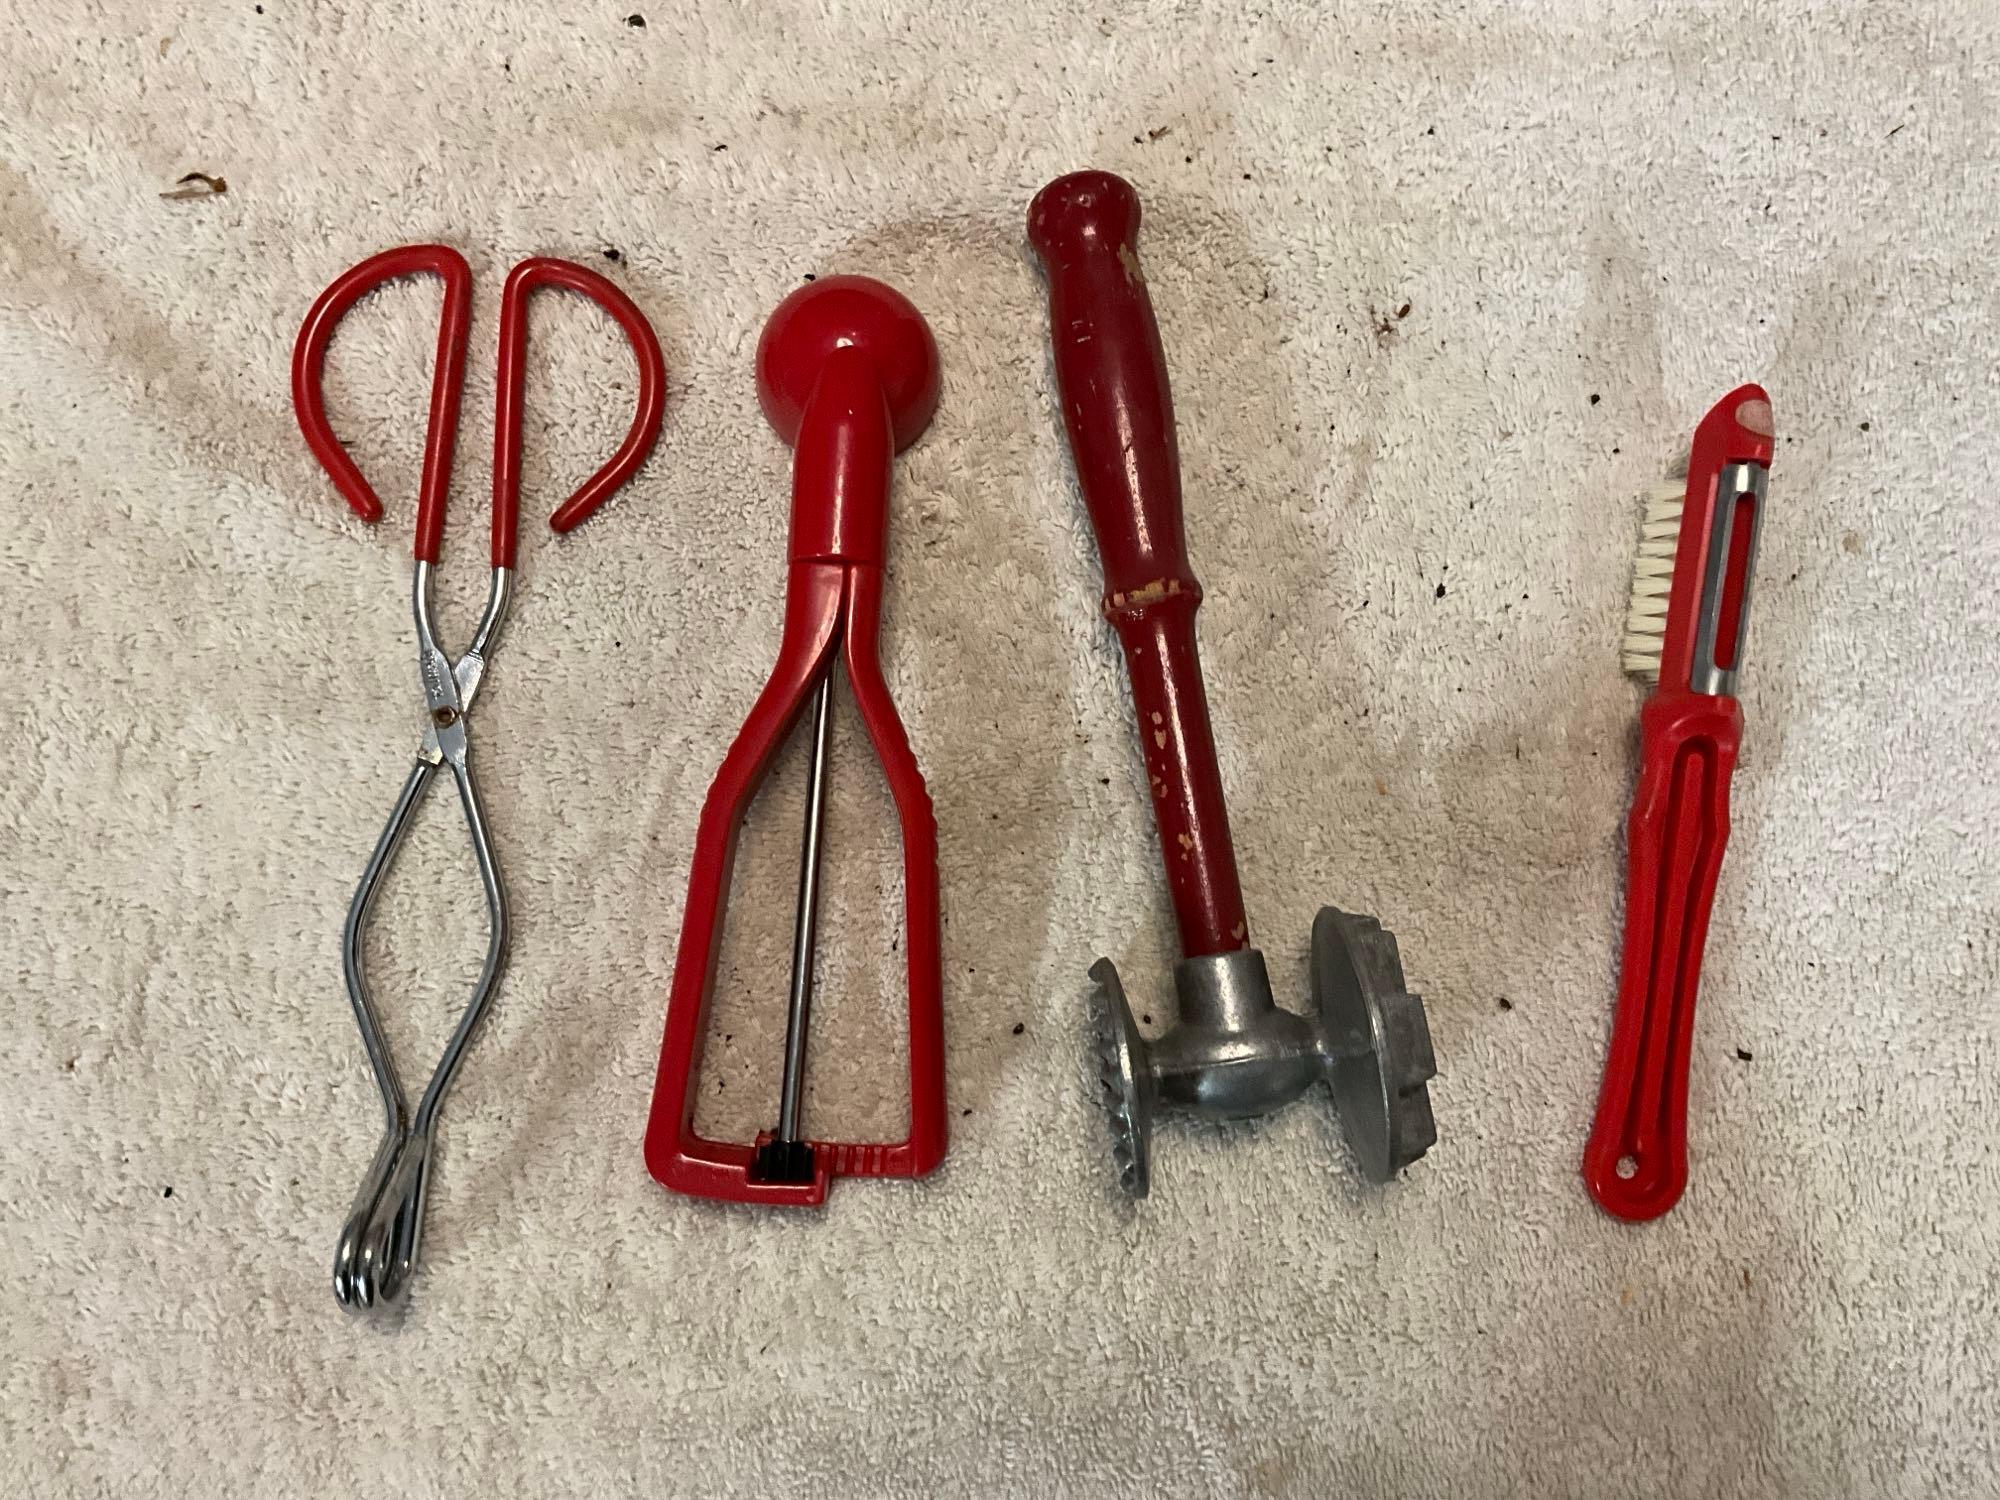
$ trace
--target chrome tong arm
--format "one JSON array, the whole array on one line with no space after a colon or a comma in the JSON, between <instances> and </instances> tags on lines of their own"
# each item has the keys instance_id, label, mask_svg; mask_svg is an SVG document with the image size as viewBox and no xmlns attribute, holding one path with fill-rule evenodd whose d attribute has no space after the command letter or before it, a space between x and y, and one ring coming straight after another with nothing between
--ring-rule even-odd
<instances>
[{"instance_id":1,"label":"chrome tong arm","mask_svg":"<svg viewBox=\"0 0 2000 1500\"><path fill-rule=\"evenodd\" d=\"M454 665L437 642L430 601L431 564L416 563L412 589L419 658L429 716L418 755L355 891L343 929L342 952L345 982L384 1109L383 1137L339 1235L333 1274L335 1298L344 1306L359 1311L396 1301L417 1262L437 1116L467 1047L494 994L504 965L508 935L506 899L480 795L468 765L465 713L483 678L485 664L507 613L512 570L494 568L486 606L470 649ZM411 1117L367 979L364 934L376 896L410 827L413 814L440 766L449 767L457 787L488 911L489 937L485 959L473 992Z\"/></svg>"}]
</instances>

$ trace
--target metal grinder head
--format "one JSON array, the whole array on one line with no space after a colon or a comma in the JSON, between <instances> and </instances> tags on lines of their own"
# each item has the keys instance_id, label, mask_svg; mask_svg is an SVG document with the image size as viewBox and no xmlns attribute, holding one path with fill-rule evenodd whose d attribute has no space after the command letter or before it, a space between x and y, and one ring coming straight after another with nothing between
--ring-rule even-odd
<instances>
[{"instance_id":1,"label":"metal grinder head","mask_svg":"<svg viewBox=\"0 0 2000 1500\"><path fill-rule=\"evenodd\" d=\"M1426 1085L1437 1070L1421 998L1407 992L1394 936L1375 919L1326 907L1313 923L1311 963L1314 1014L1308 1018L1275 1005L1262 955L1252 948L1182 960L1175 968L1178 1020L1167 1032L1150 1042L1140 1033L1112 961L1101 958L1092 968L1098 1059L1120 1184L1133 1197L1149 1192L1152 1126L1161 1109L1175 1109L1210 1118L1249 1118L1279 1109L1323 1078L1333 1094L1350 1147L1368 1180L1384 1183L1426 1152L1437 1137Z\"/></svg>"}]
</instances>

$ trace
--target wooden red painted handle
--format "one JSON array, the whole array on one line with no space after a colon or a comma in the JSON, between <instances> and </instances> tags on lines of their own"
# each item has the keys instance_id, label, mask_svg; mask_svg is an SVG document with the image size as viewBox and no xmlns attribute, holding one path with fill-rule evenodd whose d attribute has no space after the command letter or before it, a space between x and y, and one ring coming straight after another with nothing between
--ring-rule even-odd
<instances>
[{"instance_id":1,"label":"wooden red painted handle","mask_svg":"<svg viewBox=\"0 0 2000 1500\"><path fill-rule=\"evenodd\" d=\"M1247 947L1248 933L1197 652L1193 619L1202 594L1186 557L1176 431L1164 353L1136 250L1141 209L1132 186L1109 172L1086 171L1059 178L1039 192L1028 211L1028 235L1046 274L1057 385L1079 484L1096 536L1105 577L1104 613L1120 636L1128 667L1165 865L1183 950L1190 957Z\"/></svg>"},{"instance_id":2,"label":"wooden red painted handle","mask_svg":"<svg viewBox=\"0 0 2000 1500\"><path fill-rule=\"evenodd\" d=\"M1165 357L1135 246L1142 212L1132 186L1109 172L1073 173L1046 186L1029 210L1028 234L1047 275L1056 376L1079 484L1098 539L1108 599L1171 583L1196 590L1185 549L1177 436Z\"/></svg>"}]
</instances>

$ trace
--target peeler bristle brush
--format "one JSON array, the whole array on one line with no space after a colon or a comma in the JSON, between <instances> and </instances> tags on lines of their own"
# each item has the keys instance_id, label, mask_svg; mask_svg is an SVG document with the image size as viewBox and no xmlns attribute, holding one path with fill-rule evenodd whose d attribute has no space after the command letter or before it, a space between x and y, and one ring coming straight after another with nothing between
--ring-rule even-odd
<instances>
[{"instance_id":1,"label":"peeler bristle brush","mask_svg":"<svg viewBox=\"0 0 2000 1500\"><path fill-rule=\"evenodd\" d=\"M1658 680L1675 561L1685 497L1684 482L1666 479L1647 491L1623 643L1622 664L1625 671L1650 683Z\"/></svg>"},{"instance_id":2,"label":"peeler bristle brush","mask_svg":"<svg viewBox=\"0 0 2000 1500\"><path fill-rule=\"evenodd\" d=\"M1686 1120L1694 1009L1708 922L1729 829L1729 788L1743 727L1735 692L1774 437L1770 401L1761 387L1745 384L1716 403L1695 430L1686 482L1658 487L1647 495L1621 655L1626 672L1655 684L1641 711L1641 766L1628 823L1627 907L1620 987L1596 1119L1584 1154L1583 1173L1592 1196L1608 1212L1633 1222L1658 1217L1676 1204L1687 1181Z\"/></svg>"}]
</instances>

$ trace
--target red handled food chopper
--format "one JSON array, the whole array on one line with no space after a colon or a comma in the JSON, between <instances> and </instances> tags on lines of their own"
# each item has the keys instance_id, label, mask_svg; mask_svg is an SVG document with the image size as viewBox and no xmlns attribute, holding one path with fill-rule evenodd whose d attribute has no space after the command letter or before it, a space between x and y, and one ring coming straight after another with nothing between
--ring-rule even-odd
<instances>
[{"instance_id":1,"label":"red handled food chopper","mask_svg":"<svg viewBox=\"0 0 2000 1500\"><path fill-rule=\"evenodd\" d=\"M877 654L892 458L921 434L935 411L940 391L937 351L924 319L902 295L868 277L838 276L819 280L784 299L768 322L756 352L757 387L766 419L795 450L785 615L778 661L714 778L701 815L645 1148L650 1173L678 1193L742 1202L802 1205L823 1203L832 1177L918 1177L935 1168L946 1146L936 828L929 795L882 675ZM908 1136L897 1142L843 1142L812 1138L804 1128L802 1105L814 969L833 670L843 664L861 719L887 781L899 821L904 865L910 1103ZM712 1141L693 1128L696 1083L738 829L775 756L809 706L812 715L811 768L801 858L783 1070L775 1124L751 1142Z\"/></svg>"}]
</instances>

